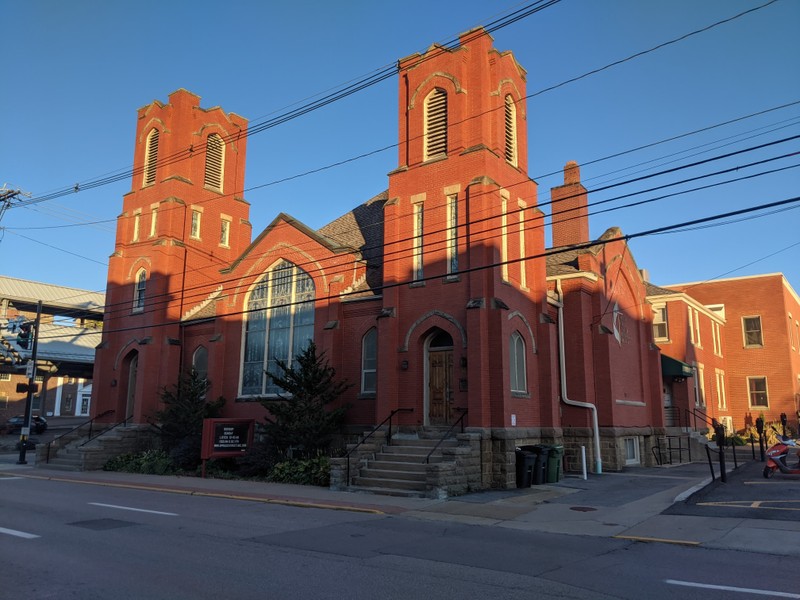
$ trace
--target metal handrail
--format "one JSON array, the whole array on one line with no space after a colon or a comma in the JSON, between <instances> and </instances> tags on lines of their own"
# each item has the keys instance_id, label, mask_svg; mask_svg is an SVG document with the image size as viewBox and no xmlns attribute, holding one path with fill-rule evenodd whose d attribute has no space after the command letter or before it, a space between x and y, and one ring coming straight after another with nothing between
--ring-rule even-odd
<instances>
[{"instance_id":1,"label":"metal handrail","mask_svg":"<svg viewBox=\"0 0 800 600\"><path fill-rule=\"evenodd\" d=\"M698 416L706 424L713 428L716 420L708 415L707 413L697 408L691 409L686 408L684 410L687 416L687 428L691 421L690 417L694 417L694 429L697 429L697 422Z\"/></svg>"},{"instance_id":2,"label":"metal handrail","mask_svg":"<svg viewBox=\"0 0 800 600\"><path fill-rule=\"evenodd\" d=\"M85 445L91 441L100 437L121 426L127 425L128 421L132 419L134 415L131 415L124 420L115 424L108 428L100 432L100 433L93 437L90 435L86 441L82 443L79 447L81 447Z\"/></svg>"},{"instance_id":3,"label":"metal handrail","mask_svg":"<svg viewBox=\"0 0 800 600\"><path fill-rule=\"evenodd\" d=\"M350 455L361 445L386 423L388 422L388 428L387 445L391 445L392 426L391 422L394 415L400 412L413 412L414 408L399 408L392 411L389 416L376 426L357 443L354 447L349 450L345 456L347 460L347 486L350 486Z\"/></svg>"},{"instance_id":4,"label":"metal handrail","mask_svg":"<svg viewBox=\"0 0 800 600\"><path fill-rule=\"evenodd\" d=\"M450 434L455 427L460 423L461 425L461 432L464 433L464 425L463 421L468 412L468 408L462 408L456 407L455 410L459 410L463 412L460 416L451 426L439 440L432 450L428 454L425 459L425 464L428 464L431 456L438 448L441 444Z\"/></svg>"},{"instance_id":5,"label":"metal handrail","mask_svg":"<svg viewBox=\"0 0 800 600\"><path fill-rule=\"evenodd\" d=\"M91 439L93 425L94 421L98 419L114 413L115 409L110 409L77 426L65 433L54 438L54 439L47 443L46 463L49 463L51 444L72 433L88 424L89 426L89 436Z\"/></svg>"}]
</instances>

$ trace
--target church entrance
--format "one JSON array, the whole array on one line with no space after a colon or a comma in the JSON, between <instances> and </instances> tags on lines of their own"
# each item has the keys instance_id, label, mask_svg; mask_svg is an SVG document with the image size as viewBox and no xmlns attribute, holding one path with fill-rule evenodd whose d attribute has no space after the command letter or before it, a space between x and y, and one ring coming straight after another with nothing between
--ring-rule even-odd
<instances>
[{"instance_id":1,"label":"church entrance","mask_svg":"<svg viewBox=\"0 0 800 600\"><path fill-rule=\"evenodd\" d=\"M428 424L433 426L450 425L452 421L452 414L453 392L452 386L453 376L453 343L452 338L446 331L438 330L429 337L427 345L427 395L428 405L427 418Z\"/></svg>"}]
</instances>

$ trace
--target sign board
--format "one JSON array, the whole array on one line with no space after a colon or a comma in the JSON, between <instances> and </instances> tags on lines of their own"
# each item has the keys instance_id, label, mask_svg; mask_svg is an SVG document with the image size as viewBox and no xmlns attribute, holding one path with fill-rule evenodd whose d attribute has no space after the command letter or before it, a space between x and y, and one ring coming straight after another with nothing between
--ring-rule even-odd
<instances>
[{"instance_id":1,"label":"sign board","mask_svg":"<svg viewBox=\"0 0 800 600\"><path fill-rule=\"evenodd\" d=\"M232 457L241 456L247 453L252 444L255 420L251 419L235 419L213 418L215 419L204 419L201 459Z\"/></svg>"},{"instance_id":2,"label":"sign board","mask_svg":"<svg viewBox=\"0 0 800 600\"><path fill-rule=\"evenodd\" d=\"M34 372L35 366L33 361L29 361L26 365L26 369L25 376L29 379L33 378L34 376L35 370Z\"/></svg>"}]
</instances>

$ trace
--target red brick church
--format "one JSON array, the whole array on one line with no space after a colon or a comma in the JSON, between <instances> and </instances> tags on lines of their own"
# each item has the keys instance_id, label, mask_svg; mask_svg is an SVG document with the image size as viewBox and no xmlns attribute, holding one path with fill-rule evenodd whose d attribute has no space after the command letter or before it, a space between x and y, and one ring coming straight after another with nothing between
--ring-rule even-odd
<instances>
[{"instance_id":1,"label":"red brick church","mask_svg":"<svg viewBox=\"0 0 800 600\"><path fill-rule=\"evenodd\" d=\"M587 201L577 164L566 165L564 185L552 190L553 249L545 255L545 214L537 207L537 184L528 176L527 75L510 52L497 51L483 28L464 33L457 48L436 47L398 62L398 161L385 190L317 231L281 212L254 239L244 189L247 120L219 108L201 109L198 97L183 89L138 110L132 189L124 198L109 268L103 340L96 354L93 414L112 409L136 423L145 423L159 407L159 391L192 367L208 376L211 397L225 396L227 415L262 419L265 411L256 399L277 393L265 375L314 340L340 376L354 384L343 401L353 405L347 416L351 427L371 428L397 409L411 409L393 417L405 432L463 421L462 445L478 466L468 474L469 488L514 486L514 448L525 443L562 444L572 467L584 446L591 470L618 469L632 461L645 462L653 439L663 426L659 353L652 343L652 313L638 269L617 228L590 244Z\"/></svg>"}]
</instances>

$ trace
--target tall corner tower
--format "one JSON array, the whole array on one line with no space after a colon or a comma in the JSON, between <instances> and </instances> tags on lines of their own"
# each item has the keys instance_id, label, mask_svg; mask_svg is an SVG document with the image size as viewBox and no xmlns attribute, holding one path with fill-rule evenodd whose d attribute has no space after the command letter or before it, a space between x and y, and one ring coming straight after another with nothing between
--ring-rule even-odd
<instances>
[{"instance_id":1,"label":"tall corner tower","mask_svg":"<svg viewBox=\"0 0 800 600\"><path fill-rule=\"evenodd\" d=\"M178 382L181 362L181 319L213 293L223 282L219 272L243 252L252 239L248 204L243 198L246 150L247 120L219 108L201 109L199 97L181 88L170 95L167 104L157 101L138 109L131 191L123 197L123 209L117 220L115 249L109 260L103 343L98 351L95 370L95 411L116 410L115 419L133 417L133 422L141 422L154 411L160 389Z\"/></svg>"}]
</instances>

